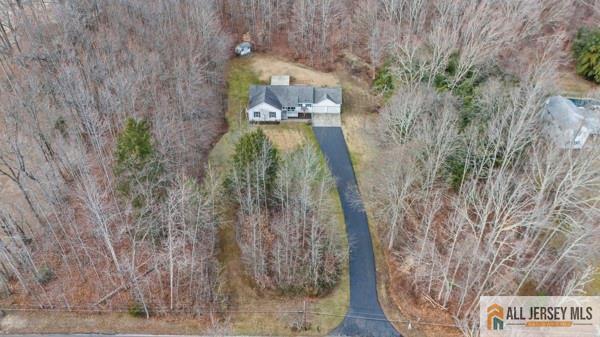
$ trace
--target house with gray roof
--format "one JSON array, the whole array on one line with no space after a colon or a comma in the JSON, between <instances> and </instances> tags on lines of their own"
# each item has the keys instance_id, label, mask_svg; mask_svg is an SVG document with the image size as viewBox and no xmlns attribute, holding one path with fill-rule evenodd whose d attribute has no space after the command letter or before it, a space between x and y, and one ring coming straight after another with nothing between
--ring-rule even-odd
<instances>
[{"instance_id":1,"label":"house with gray roof","mask_svg":"<svg viewBox=\"0 0 600 337\"><path fill-rule=\"evenodd\" d=\"M571 99L560 96L552 96L547 100L543 117L545 124L545 129L546 133L556 145L562 148L580 149L584 146L589 136L600 134L600 112L592 101ZM574 103L578 103L579 107Z\"/></svg>"},{"instance_id":2,"label":"house with gray roof","mask_svg":"<svg viewBox=\"0 0 600 337\"><path fill-rule=\"evenodd\" d=\"M342 101L342 90L338 87L327 88L304 85L290 85L286 84L286 76L273 76L271 85L251 85L249 92L249 103L247 109L248 119L252 122L278 122L289 119L312 119L314 123L318 124L323 122L339 125ZM287 82L289 84L289 76Z\"/></svg>"}]
</instances>

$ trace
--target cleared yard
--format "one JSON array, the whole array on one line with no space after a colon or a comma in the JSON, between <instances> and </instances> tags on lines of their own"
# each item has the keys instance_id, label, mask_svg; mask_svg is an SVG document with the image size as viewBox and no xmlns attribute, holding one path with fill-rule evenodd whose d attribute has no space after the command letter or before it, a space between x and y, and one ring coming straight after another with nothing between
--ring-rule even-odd
<instances>
[{"instance_id":1,"label":"cleared yard","mask_svg":"<svg viewBox=\"0 0 600 337\"><path fill-rule=\"evenodd\" d=\"M262 125L260 126L269 139L273 142L278 149L284 152L291 151L310 141L310 135L311 131L309 125L302 123L283 123L278 125Z\"/></svg>"},{"instance_id":2,"label":"cleared yard","mask_svg":"<svg viewBox=\"0 0 600 337\"><path fill-rule=\"evenodd\" d=\"M255 54L250 59L252 69L258 76L261 81L265 82L269 82L271 76L276 75L290 75L292 84L309 84L321 86L339 86L340 84L338 77L330 73L324 73L307 67L303 65L289 62L270 55L262 54Z\"/></svg>"}]
</instances>

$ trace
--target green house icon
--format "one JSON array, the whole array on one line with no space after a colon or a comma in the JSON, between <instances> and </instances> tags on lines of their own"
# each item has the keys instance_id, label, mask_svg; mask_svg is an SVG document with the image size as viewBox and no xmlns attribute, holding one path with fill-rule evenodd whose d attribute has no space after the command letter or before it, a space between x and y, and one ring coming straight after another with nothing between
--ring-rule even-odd
<instances>
[{"instance_id":1,"label":"green house icon","mask_svg":"<svg viewBox=\"0 0 600 337\"><path fill-rule=\"evenodd\" d=\"M503 320L497 317L493 317L493 330L503 330Z\"/></svg>"}]
</instances>

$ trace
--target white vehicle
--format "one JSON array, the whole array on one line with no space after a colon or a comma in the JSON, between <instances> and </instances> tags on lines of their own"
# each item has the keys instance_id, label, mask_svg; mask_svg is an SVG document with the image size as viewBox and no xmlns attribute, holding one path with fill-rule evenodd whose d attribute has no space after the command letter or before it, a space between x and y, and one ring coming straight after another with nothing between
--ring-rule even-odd
<instances>
[{"instance_id":1,"label":"white vehicle","mask_svg":"<svg viewBox=\"0 0 600 337\"><path fill-rule=\"evenodd\" d=\"M242 42L235 47L235 53L239 56L244 56L250 54L252 50L252 44L248 42Z\"/></svg>"}]
</instances>

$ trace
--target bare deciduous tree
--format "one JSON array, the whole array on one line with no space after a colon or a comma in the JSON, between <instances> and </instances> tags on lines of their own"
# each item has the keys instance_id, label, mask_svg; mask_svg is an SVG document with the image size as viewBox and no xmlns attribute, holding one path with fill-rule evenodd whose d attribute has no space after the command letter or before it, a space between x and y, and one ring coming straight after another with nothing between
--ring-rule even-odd
<instances>
[{"instance_id":1,"label":"bare deciduous tree","mask_svg":"<svg viewBox=\"0 0 600 337\"><path fill-rule=\"evenodd\" d=\"M95 306L120 307L136 301L145 311L200 310L219 303L219 268L215 253L217 212L214 172L199 185L191 177L201 176L207 152L222 128L222 110L213 102L222 100L223 72L230 42L216 16L216 5L210 2L127 1L116 3L91 0L63 2L48 4L43 1L19 2L6 0L0 5L0 42L4 80L0 85L0 126L3 138L0 144L0 174L9 179L20 193L13 204L3 203L0 212L10 234L2 237L1 281L26 304L57 306ZM159 175L154 167L148 166L131 176L130 190L125 192L116 176L114 158L116 139L122 132L124 121L130 117L149 120L157 165L163 169ZM14 219L23 219L22 225L13 229ZM12 281L17 277L20 288Z\"/></svg>"},{"instance_id":2,"label":"bare deciduous tree","mask_svg":"<svg viewBox=\"0 0 600 337\"><path fill-rule=\"evenodd\" d=\"M410 271L404 275L422 295L450 311L465 334L476 331L478 322L477 303L479 296L490 294L515 295L533 286L535 291L553 294L570 294L581 293L597 262L600 209L594 190L600 186L600 175L597 170L599 149L590 147L580 152L556 148L544 136L540 112L548 95L552 92L560 59L561 34L557 33L554 41L541 41L542 48L534 58L520 68L523 72L511 83L492 75L477 87L473 104L467 107L450 92L433 89L426 76L415 82L407 81L390 100L380 115L382 156L370 185L369 202L376 215L389 250ZM468 122L461 127L460 121L466 118ZM491 42L505 40L500 36ZM466 68L478 67L475 62Z\"/></svg>"}]
</instances>

